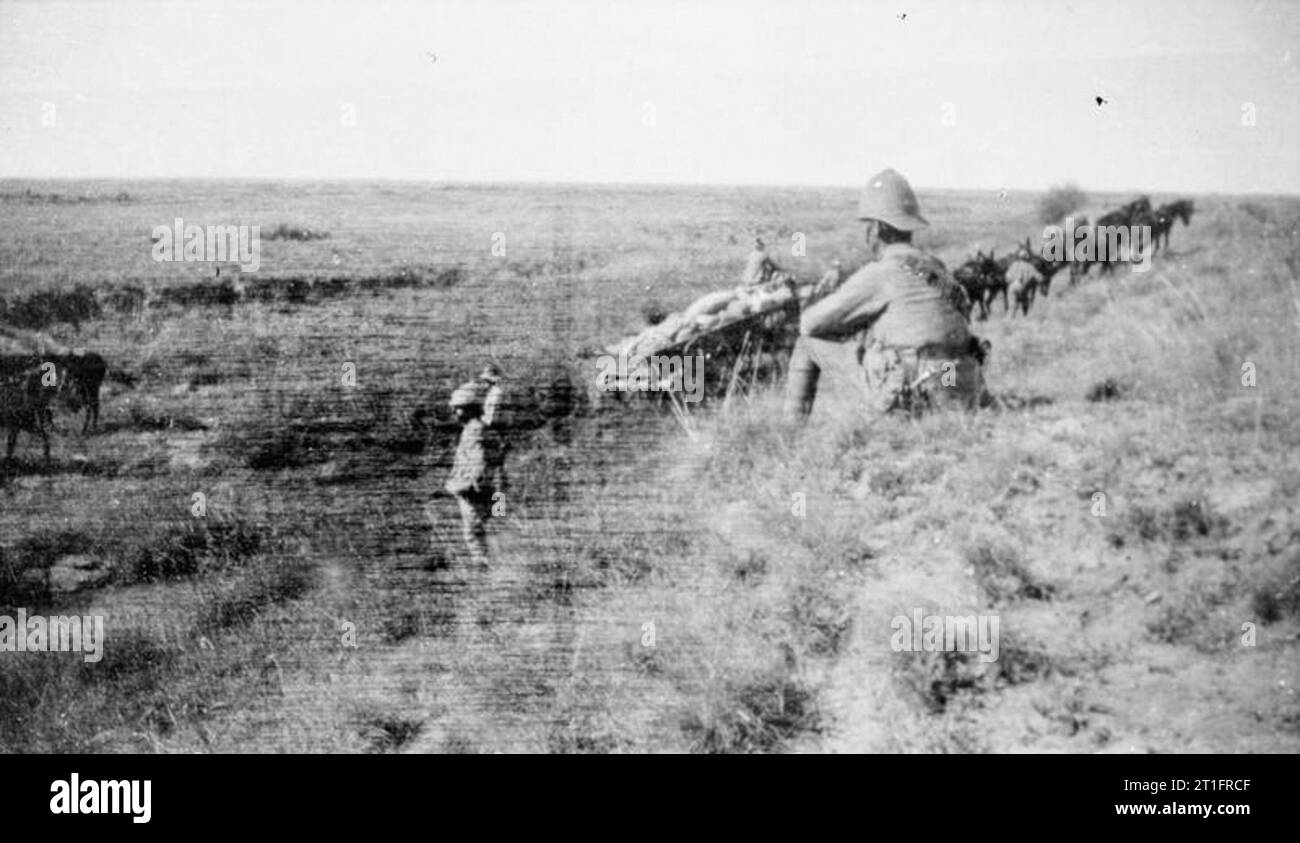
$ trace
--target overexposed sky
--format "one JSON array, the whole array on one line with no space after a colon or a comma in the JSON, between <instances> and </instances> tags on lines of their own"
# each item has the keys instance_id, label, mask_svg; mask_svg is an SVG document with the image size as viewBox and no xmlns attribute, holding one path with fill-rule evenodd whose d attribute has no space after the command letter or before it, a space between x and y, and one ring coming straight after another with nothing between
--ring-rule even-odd
<instances>
[{"instance_id":1,"label":"overexposed sky","mask_svg":"<svg viewBox=\"0 0 1300 843\"><path fill-rule=\"evenodd\" d=\"M409 179L858 185L875 170L892 165L923 187L1038 189L1069 178L1089 189L1300 193L1300 2L1156 2L976 2L715 0L614 2L215 2L0 2L0 176L383 178Z\"/></svg>"}]
</instances>

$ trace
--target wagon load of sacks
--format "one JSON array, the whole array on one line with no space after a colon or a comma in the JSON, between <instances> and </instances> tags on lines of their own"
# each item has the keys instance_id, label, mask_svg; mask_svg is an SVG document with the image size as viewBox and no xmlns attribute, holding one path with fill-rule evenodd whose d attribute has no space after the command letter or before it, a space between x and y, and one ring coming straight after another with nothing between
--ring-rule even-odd
<instances>
[{"instance_id":1,"label":"wagon load of sacks","mask_svg":"<svg viewBox=\"0 0 1300 843\"><path fill-rule=\"evenodd\" d=\"M801 298L800 291L788 276L761 286L743 286L709 293L699 298L683 311L673 313L641 332L607 348L612 354L644 357L687 345L695 340L754 318L785 311Z\"/></svg>"},{"instance_id":2,"label":"wagon load of sacks","mask_svg":"<svg viewBox=\"0 0 1300 843\"><path fill-rule=\"evenodd\" d=\"M687 307L669 315L636 334L604 348L605 354L599 356L593 401L603 402L608 394L634 391L683 392L696 396L685 401L699 400L703 394L727 394L742 375L748 375L751 387L760 378L780 369L780 360L793 346L801 309L836 289L845 277L838 262L816 283L801 282L777 265L765 253L761 239L755 237L755 248L748 260L738 286L704 294ZM699 391L688 385L688 380L700 385Z\"/></svg>"}]
</instances>

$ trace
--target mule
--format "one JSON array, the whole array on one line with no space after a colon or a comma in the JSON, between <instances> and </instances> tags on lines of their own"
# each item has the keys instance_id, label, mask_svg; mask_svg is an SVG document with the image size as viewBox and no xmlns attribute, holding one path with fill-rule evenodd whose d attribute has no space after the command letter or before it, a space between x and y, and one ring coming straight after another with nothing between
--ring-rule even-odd
<instances>
[{"instance_id":1,"label":"mule","mask_svg":"<svg viewBox=\"0 0 1300 843\"><path fill-rule=\"evenodd\" d=\"M964 289L973 306L978 306L981 321L987 319L993 302L999 291L1004 295L1004 312L1008 306L1006 298L1006 285L1003 270L991 252L986 256L981 249L975 257L962 264L953 273L954 280Z\"/></svg>"}]
</instances>

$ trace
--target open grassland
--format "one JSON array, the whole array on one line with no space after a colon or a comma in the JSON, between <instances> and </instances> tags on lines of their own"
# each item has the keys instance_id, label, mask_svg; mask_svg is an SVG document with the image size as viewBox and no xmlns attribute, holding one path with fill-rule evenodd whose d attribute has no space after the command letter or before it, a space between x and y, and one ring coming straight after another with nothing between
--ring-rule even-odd
<instances>
[{"instance_id":1,"label":"open grassland","mask_svg":"<svg viewBox=\"0 0 1300 843\"><path fill-rule=\"evenodd\" d=\"M677 308L738 278L752 230L763 232L777 260L805 279L863 260L853 190L628 187L0 182L0 295L12 317L141 377L135 389L107 385L101 431L88 435L62 410L48 474L27 438L0 494L0 615L15 609L106 616L105 659L85 665L77 654L0 653L0 749L7 751L558 751L1297 751L1300 747L1300 459L1300 201L1208 196L1149 272L1068 285L1064 273L1027 320L997 314L976 329L994 343L988 377L999 406L976 414L866 423L822 418L799 434L778 424L779 391L756 389L694 410L690 432L647 402L595 414L585 401L595 367L580 354L638 329L647 308ZM523 412L510 464L513 486L489 571L465 564L454 503L436 498L456 443L445 396L490 357L502 363ZM953 266L979 246L1004 249L1038 231L1033 194L921 192L931 227L919 240ZM154 263L149 232L179 216L189 223L262 225L261 268L253 277L207 263ZM890 619L918 608L933 614L998 614L1001 657L893 651ZM44 572L66 556L91 557L111 579L71 594L50 589ZM806 236L806 256L789 254L794 234ZM85 305L75 320L58 310L68 300ZM355 364L356 386L342 383L344 363ZM1094 197L1097 209L1130 197Z\"/></svg>"}]
</instances>

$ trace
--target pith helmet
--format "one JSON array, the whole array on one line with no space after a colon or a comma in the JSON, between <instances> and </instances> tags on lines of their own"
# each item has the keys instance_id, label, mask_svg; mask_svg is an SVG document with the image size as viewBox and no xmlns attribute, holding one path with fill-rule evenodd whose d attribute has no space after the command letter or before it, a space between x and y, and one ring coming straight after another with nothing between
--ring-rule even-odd
<instances>
[{"instance_id":1,"label":"pith helmet","mask_svg":"<svg viewBox=\"0 0 1300 843\"><path fill-rule=\"evenodd\" d=\"M483 399L481 391L477 384L467 383L461 385L452 392L449 403L452 408L481 406Z\"/></svg>"},{"instance_id":2,"label":"pith helmet","mask_svg":"<svg viewBox=\"0 0 1300 843\"><path fill-rule=\"evenodd\" d=\"M877 220L903 231L911 231L926 227L930 224L919 214L919 205L915 194L905 178L892 169L886 169L871 178L862 192L858 210L858 218L864 220Z\"/></svg>"}]
</instances>

